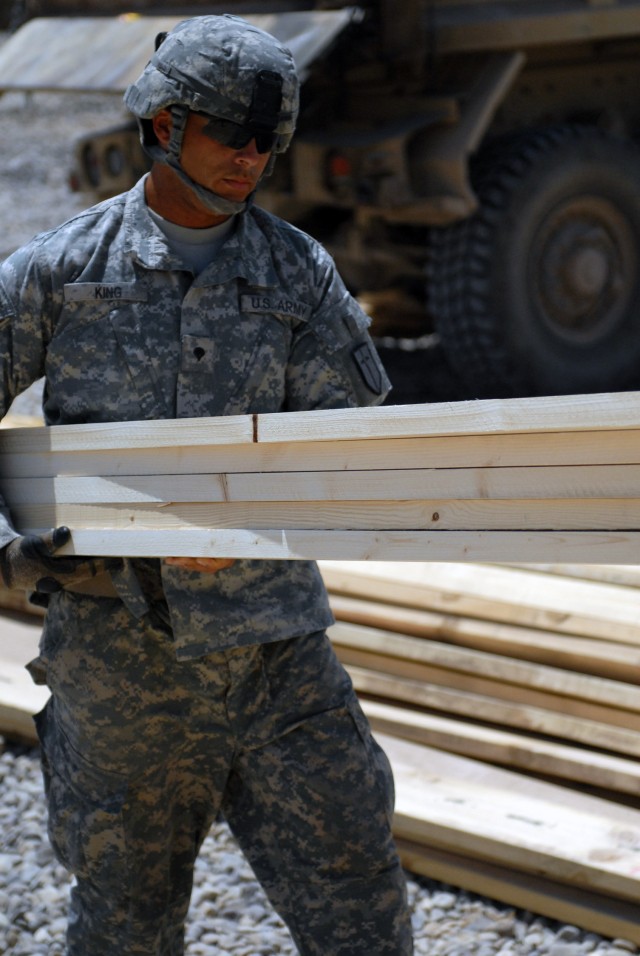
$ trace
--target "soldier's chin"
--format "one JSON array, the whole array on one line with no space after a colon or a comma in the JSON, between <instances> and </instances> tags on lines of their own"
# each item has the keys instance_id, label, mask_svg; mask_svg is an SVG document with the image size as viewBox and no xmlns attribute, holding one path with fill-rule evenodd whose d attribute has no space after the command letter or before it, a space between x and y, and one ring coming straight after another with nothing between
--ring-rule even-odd
<instances>
[{"instance_id":1,"label":"soldier's chin","mask_svg":"<svg viewBox=\"0 0 640 956\"><path fill-rule=\"evenodd\" d=\"M243 181L224 180L222 184L222 188L215 190L216 194L223 198L235 201L245 201L255 188L255 183Z\"/></svg>"}]
</instances>

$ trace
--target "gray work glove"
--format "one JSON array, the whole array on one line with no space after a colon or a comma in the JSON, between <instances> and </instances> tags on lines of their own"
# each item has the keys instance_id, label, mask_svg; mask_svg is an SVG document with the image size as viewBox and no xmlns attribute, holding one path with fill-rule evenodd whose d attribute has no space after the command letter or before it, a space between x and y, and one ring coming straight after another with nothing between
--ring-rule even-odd
<instances>
[{"instance_id":1,"label":"gray work glove","mask_svg":"<svg viewBox=\"0 0 640 956\"><path fill-rule=\"evenodd\" d=\"M17 538L0 550L0 577L6 588L37 592L43 594L52 594L79 581L91 578L110 567L107 562L88 557L62 556L55 557L55 552L70 540L71 532L67 527L61 526L40 536L28 534Z\"/></svg>"}]
</instances>

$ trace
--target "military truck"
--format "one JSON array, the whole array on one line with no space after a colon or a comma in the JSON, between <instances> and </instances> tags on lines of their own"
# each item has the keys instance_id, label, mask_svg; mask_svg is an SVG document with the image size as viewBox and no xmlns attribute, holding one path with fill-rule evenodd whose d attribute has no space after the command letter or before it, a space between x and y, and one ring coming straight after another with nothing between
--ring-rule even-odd
<instances>
[{"instance_id":1,"label":"military truck","mask_svg":"<svg viewBox=\"0 0 640 956\"><path fill-rule=\"evenodd\" d=\"M303 64L302 107L297 135L289 152L278 160L273 177L261 188L259 202L320 238L333 253L350 287L359 294L394 289L416 303L422 319L417 332L434 330L470 396L553 394L636 388L640 380L640 0L402 0L363 0L359 7L315 3L305 27L307 37L325 38ZM78 182L104 195L141 170L136 134L132 127L82 139L78 145ZM269 5L287 9L263 24L285 40L295 36L292 9L306 4ZM339 27L326 28L324 15L341 16Z\"/></svg>"},{"instance_id":2,"label":"military truck","mask_svg":"<svg viewBox=\"0 0 640 956\"><path fill-rule=\"evenodd\" d=\"M264 12L270 9L284 11L292 9L304 9L308 4L294 0L278 0L274 3L268 0L230 0L225 4L217 4L202 0L123 0L33 0L2 0L0 7L0 29L16 29L28 20L38 17L67 16L97 16L140 15L154 16L166 14L168 10L183 17L211 12L214 8L216 12Z\"/></svg>"}]
</instances>

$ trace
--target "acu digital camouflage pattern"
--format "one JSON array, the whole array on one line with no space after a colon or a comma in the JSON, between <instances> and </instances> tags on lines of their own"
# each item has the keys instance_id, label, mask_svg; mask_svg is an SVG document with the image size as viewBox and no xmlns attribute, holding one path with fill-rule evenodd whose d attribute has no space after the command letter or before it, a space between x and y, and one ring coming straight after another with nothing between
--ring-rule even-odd
<instances>
[{"instance_id":1,"label":"acu digital camouflage pattern","mask_svg":"<svg viewBox=\"0 0 640 956\"><path fill-rule=\"evenodd\" d=\"M158 612L132 627L120 602L96 599L93 615L87 599L63 594L54 626L49 626L42 652L54 701L39 719L50 808L50 835L58 856L77 876L69 932L69 956L180 956L196 853L220 809L276 909L287 922L301 954L312 956L404 956L413 950L403 880L390 831L393 787L388 761L372 738L351 687L324 634L227 651L186 662L176 662L170 634ZM88 627L81 613L101 622L100 627Z\"/></svg>"},{"instance_id":2,"label":"acu digital camouflage pattern","mask_svg":"<svg viewBox=\"0 0 640 956\"><path fill-rule=\"evenodd\" d=\"M413 951L404 882L391 835L392 783L388 762L372 739L349 682L322 632L332 619L322 581L314 562L241 561L213 576L141 559L125 562L121 574L134 601L62 591L51 596L36 670L52 689L51 702L38 719L54 849L76 877L68 934L68 956L181 956L195 856L212 821L220 809L304 956L406 956ZM369 339L367 318L347 292L325 251L306 236L255 207L237 218L236 229L212 264L194 279L148 215L141 182L130 193L99 205L17 251L0 269L0 345L3 413L15 395L45 373L44 413L48 425L354 406L382 402L389 385ZM0 527L0 545L17 536L5 510Z\"/></svg>"},{"instance_id":3,"label":"acu digital camouflage pattern","mask_svg":"<svg viewBox=\"0 0 640 956\"><path fill-rule=\"evenodd\" d=\"M45 373L44 415L48 425L60 424L271 412L377 404L383 400L390 386L367 333L369 319L346 290L325 250L301 232L256 207L236 218L236 227L213 262L195 278L172 253L163 234L148 213L142 180L128 193L97 206L19 250L0 267L0 336L4 413L13 397ZM164 564L163 576L178 653L183 658L227 647L290 637L327 627L332 621L321 579L314 562L241 561L213 578ZM6 522L0 525L0 546L16 534Z\"/></svg>"}]
</instances>

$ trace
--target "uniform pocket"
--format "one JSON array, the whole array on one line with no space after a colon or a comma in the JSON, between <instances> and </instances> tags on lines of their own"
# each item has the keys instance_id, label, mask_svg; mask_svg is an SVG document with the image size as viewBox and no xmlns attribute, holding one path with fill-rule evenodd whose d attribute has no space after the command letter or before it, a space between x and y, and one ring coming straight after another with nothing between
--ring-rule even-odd
<instances>
[{"instance_id":1,"label":"uniform pocket","mask_svg":"<svg viewBox=\"0 0 640 956\"><path fill-rule=\"evenodd\" d=\"M372 733L367 719L362 710L358 701L355 698L348 702L348 708L362 742L370 756L371 764L376 780L377 787L385 808L389 827L392 823L395 803L395 786L391 764L385 752L375 739Z\"/></svg>"},{"instance_id":2,"label":"uniform pocket","mask_svg":"<svg viewBox=\"0 0 640 956\"><path fill-rule=\"evenodd\" d=\"M50 841L57 858L65 868L78 877L89 880L104 893L119 892L122 888L126 844L122 811L129 783L123 776L99 768L91 764L72 747L56 721L54 700L52 698L34 720L41 746L41 760L49 814L48 831Z\"/></svg>"},{"instance_id":3,"label":"uniform pocket","mask_svg":"<svg viewBox=\"0 0 640 956\"><path fill-rule=\"evenodd\" d=\"M232 352L229 346L230 342L225 342L225 353L221 356L225 370L222 374L226 377L229 396L223 409L223 414L260 413L277 411L282 407L285 393L285 373L292 336L290 321L274 314L256 315L248 313L241 315L238 329L243 335L243 342L237 341Z\"/></svg>"},{"instance_id":4,"label":"uniform pocket","mask_svg":"<svg viewBox=\"0 0 640 956\"><path fill-rule=\"evenodd\" d=\"M54 421L56 409L64 411L64 422L73 423L139 419L164 416L165 411L159 387L152 370L150 350L145 337L140 306L137 302L124 302L113 308L111 302L88 303L83 301L67 306L62 312L48 350L46 362L48 413L49 420ZM167 342L165 360L167 365L176 361Z\"/></svg>"}]
</instances>

